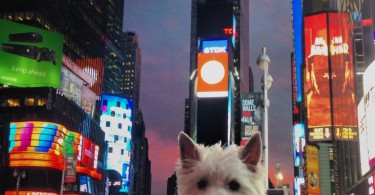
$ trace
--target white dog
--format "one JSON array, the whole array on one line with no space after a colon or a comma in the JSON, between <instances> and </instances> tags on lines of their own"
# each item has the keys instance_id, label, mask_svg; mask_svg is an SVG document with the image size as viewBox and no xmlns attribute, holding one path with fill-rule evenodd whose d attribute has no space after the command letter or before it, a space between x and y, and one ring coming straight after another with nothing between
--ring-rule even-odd
<instances>
[{"instance_id":1,"label":"white dog","mask_svg":"<svg viewBox=\"0 0 375 195\"><path fill-rule=\"evenodd\" d=\"M245 146L240 147L233 145L224 149L218 143L210 147L205 147L199 144L195 144L189 136L182 132L179 135L179 143L180 157L177 163L176 171L178 194L181 195L227 195L231 194L236 195L266 195L264 169L259 164L262 152L262 143L260 134L258 133L252 136Z\"/></svg>"}]
</instances>

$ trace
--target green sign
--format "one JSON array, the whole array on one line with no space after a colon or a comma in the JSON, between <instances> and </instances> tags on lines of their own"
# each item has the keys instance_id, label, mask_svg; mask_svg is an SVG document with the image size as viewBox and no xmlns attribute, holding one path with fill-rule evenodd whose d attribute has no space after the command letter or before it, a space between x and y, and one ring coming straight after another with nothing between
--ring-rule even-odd
<instances>
[{"instance_id":1,"label":"green sign","mask_svg":"<svg viewBox=\"0 0 375 195\"><path fill-rule=\"evenodd\" d=\"M0 19L0 83L20 87L47 87L60 88L60 81L63 45L63 35L61 34L34 27L8 21Z\"/></svg>"}]
</instances>

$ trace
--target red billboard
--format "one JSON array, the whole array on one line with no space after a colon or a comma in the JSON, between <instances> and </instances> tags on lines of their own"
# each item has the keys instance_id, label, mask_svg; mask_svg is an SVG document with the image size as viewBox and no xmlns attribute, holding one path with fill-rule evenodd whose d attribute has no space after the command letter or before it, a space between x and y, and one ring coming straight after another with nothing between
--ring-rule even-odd
<instances>
[{"instance_id":1,"label":"red billboard","mask_svg":"<svg viewBox=\"0 0 375 195\"><path fill-rule=\"evenodd\" d=\"M104 63L103 58L90 58L86 59L78 59L76 60L76 64L87 74L92 78L92 82L90 84L89 82L89 87L96 95L100 95L101 93L101 88L103 80L104 70Z\"/></svg>"},{"instance_id":2,"label":"red billboard","mask_svg":"<svg viewBox=\"0 0 375 195\"><path fill-rule=\"evenodd\" d=\"M347 13L328 13L329 28L330 48L330 54L332 86L332 98L334 129L335 139L342 140L352 140L358 138L357 131L357 106L355 100L355 89L353 63L352 38L350 34L350 30L349 17Z\"/></svg>"},{"instance_id":3,"label":"red billboard","mask_svg":"<svg viewBox=\"0 0 375 195\"><path fill-rule=\"evenodd\" d=\"M322 13L304 17L305 58L306 62L305 75L305 94L308 120L309 138L310 141L321 141L332 140L333 135L337 140L352 140L357 138L357 125L353 70L352 53L352 44L348 14L344 13Z\"/></svg>"},{"instance_id":4,"label":"red billboard","mask_svg":"<svg viewBox=\"0 0 375 195\"><path fill-rule=\"evenodd\" d=\"M331 129L329 128L332 124L331 117L330 93L329 76L328 49L327 20L326 13L309 16L304 18L305 59L306 66L305 71L305 93L309 131L314 131L313 135L310 134L310 140L325 140L324 134L315 135L314 128L320 128L324 127L328 128L328 133L331 134Z\"/></svg>"}]
</instances>

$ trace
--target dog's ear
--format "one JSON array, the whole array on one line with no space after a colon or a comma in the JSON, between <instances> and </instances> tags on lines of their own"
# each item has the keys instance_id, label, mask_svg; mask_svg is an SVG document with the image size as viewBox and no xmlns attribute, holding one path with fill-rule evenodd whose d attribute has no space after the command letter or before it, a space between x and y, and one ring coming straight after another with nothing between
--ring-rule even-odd
<instances>
[{"instance_id":1,"label":"dog's ear","mask_svg":"<svg viewBox=\"0 0 375 195\"><path fill-rule=\"evenodd\" d=\"M262 152L262 142L261 138L260 133L255 133L247 143L246 145L240 148L239 153L240 159L246 164L248 169L253 172L257 171L256 170L256 166L259 162L261 160Z\"/></svg>"},{"instance_id":2,"label":"dog's ear","mask_svg":"<svg viewBox=\"0 0 375 195\"><path fill-rule=\"evenodd\" d=\"M196 146L193 141L188 135L183 132L180 132L178 139L179 143L180 157L182 164L183 168L191 168L194 164L195 161L199 161L200 157L198 152Z\"/></svg>"}]
</instances>

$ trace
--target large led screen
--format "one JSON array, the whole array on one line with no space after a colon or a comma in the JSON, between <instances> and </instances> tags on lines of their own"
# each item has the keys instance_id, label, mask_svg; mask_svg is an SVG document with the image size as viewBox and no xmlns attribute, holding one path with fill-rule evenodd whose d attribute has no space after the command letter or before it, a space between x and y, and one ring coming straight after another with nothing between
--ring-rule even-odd
<instances>
[{"instance_id":1,"label":"large led screen","mask_svg":"<svg viewBox=\"0 0 375 195\"><path fill-rule=\"evenodd\" d=\"M329 29L330 57L332 76L332 98L334 129L335 140L353 140L357 138L357 116L355 94L355 85L353 64L352 39L350 33L349 17L347 13L328 13Z\"/></svg>"},{"instance_id":2,"label":"large led screen","mask_svg":"<svg viewBox=\"0 0 375 195\"><path fill-rule=\"evenodd\" d=\"M224 52L225 53L198 53L198 64L197 97L228 97L228 86L229 82L228 71L228 53Z\"/></svg>"},{"instance_id":3,"label":"large led screen","mask_svg":"<svg viewBox=\"0 0 375 195\"><path fill-rule=\"evenodd\" d=\"M47 87L60 88L60 75L62 60L63 40L63 36L58 33L45 30L38 28L12 22L5 20L0 20L0 69L0 83L20 87Z\"/></svg>"},{"instance_id":4,"label":"large led screen","mask_svg":"<svg viewBox=\"0 0 375 195\"><path fill-rule=\"evenodd\" d=\"M320 136L311 137L315 140L325 140L323 129L324 127L331 127L331 114L329 75L328 52L328 45L327 24L326 13L310 16L304 18L305 58L306 67L305 70L305 93L307 112L309 130ZM331 129L328 128L328 133L331 134Z\"/></svg>"},{"instance_id":5,"label":"large led screen","mask_svg":"<svg viewBox=\"0 0 375 195\"><path fill-rule=\"evenodd\" d=\"M128 192L129 188L129 173L130 165L131 143L132 121L133 104L129 99L123 98L117 96L107 95L102 96L101 108L102 114L100 118L100 125L105 133L105 139L108 143L108 150L107 165L106 169L112 170L116 170L122 177L122 184L120 192Z\"/></svg>"},{"instance_id":6,"label":"large led screen","mask_svg":"<svg viewBox=\"0 0 375 195\"><path fill-rule=\"evenodd\" d=\"M350 33L349 17L347 13L324 13L305 17L305 26L304 30L305 42L306 73L305 74L305 92L308 122L309 136L310 141L321 141L332 140L333 135L336 140L357 140L357 116L355 99L354 78L352 53L352 39Z\"/></svg>"},{"instance_id":7,"label":"large led screen","mask_svg":"<svg viewBox=\"0 0 375 195\"><path fill-rule=\"evenodd\" d=\"M76 171L82 173L89 175L100 180L101 176L97 171L96 172L99 147L80 134L69 130L59 124L49 122L35 121L27 121L25 122L14 122L10 123L9 144L9 148L8 150L10 162L10 167L17 167L21 166L30 167L47 167L62 170L64 161L63 163L64 156L68 156L74 154L77 158L77 164ZM63 143L59 144L58 139L60 136L64 137ZM83 139L88 140L83 143Z\"/></svg>"}]
</instances>

